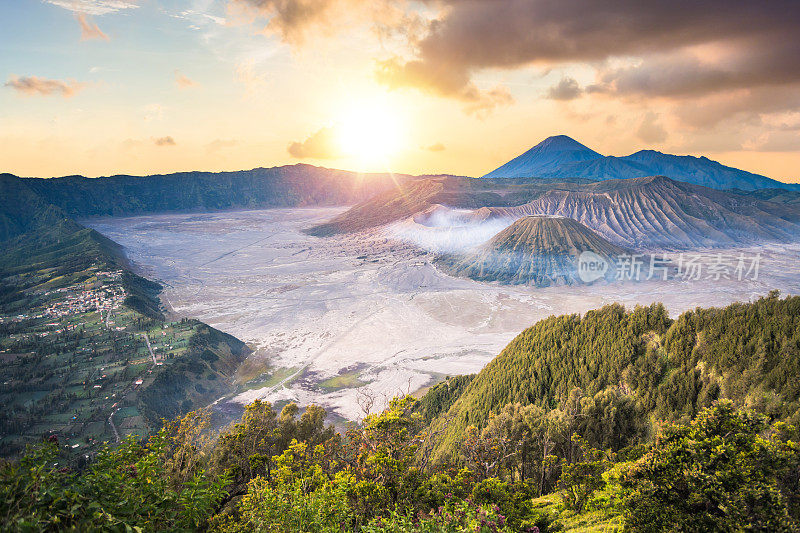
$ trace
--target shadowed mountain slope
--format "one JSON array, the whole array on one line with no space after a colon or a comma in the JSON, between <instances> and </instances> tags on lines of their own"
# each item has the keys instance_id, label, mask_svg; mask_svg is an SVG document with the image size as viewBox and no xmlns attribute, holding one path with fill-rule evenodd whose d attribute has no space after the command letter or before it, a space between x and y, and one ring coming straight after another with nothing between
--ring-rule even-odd
<instances>
[{"instance_id":1,"label":"shadowed mountain slope","mask_svg":"<svg viewBox=\"0 0 800 533\"><path fill-rule=\"evenodd\" d=\"M796 206L800 206L800 191L791 191L783 189L763 189L756 191L754 191L750 194L762 200L781 203L787 205Z\"/></svg>"},{"instance_id":2,"label":"shadowed mountain slope","mask_svg":"<svg viewBox=\"0 0 800 533\"><path fill-rule=\"evenodd\" d=\"M551 189L532 202L509 208L491 208L494 216L513 218L533 214L557 215L572 218L588 226L613 242L634 247L707 247L728 246L761 241L788 242L800 236L800 210L794 207L764 201L749 195L733 193L675 181L661 176L623 180L614 180L586 185L580 190Z\"/></svg>"},{"instance_id":3,"label":"shadowed mountain slope","mask_svg":"<svg viewBox=\"0 0 800 533\"><path fill-rule=\"evenodd\" d=\"M396 188L379 194L373 198L357 205L326 223L317 225L307 230L308 234L318 236L327 236L339 233L349 233L362 231L374 227L390 223L430 208L434 199L443 192L444 186L441 180L422 180L409 182Z\"/></svg>"},{"instance_id":4,"label":"shadowed mountain slope","mask_svg":"<svg viewBox=\"0 0 800 533\"><path fill-rule=\"evenodd\" d=\"M512 284L525 284L538 286L565 285L579 282L576 259L582 252L591 251L606 260L612 266L617 255L626 254L626 250L607 241L585 226L569 218L546 216L527 216L519 219L474 251L461 256L442 256L437 261L441 267L454 275L467 277L480 281L496 281ZM609 267L606 275L613 275L614 269Z\"/></svg>"},{"instance_id":5,"label":"shadowed mountain slope","mask_svg":"<svg viewBox=\"0 0 800 533\"><path fill-rule=\"evenodd\" d=\"M59 208L50 204L29 188L23 180L8 174L0 174L0 242L6 241L26 233L40 229L55 231L59 229L70 231L74 231L80 228L78 224L68 219L67 215Z\"/></svg>"},{"instance_id":6,"label":"shadowed mountain slope","mask_svg":"<svg viewBox=\"0 0 800 533\"><path fill-rule=\"evenodd\" d=\"M6 176L34 193L44 202L61 208L68 216L79 218L102 216L115 216L174 211L203 211L256 208L351 205L374 196L412 178L406 175L376 174L362 174L301 164L297 165L232 172L190 172L140 177L134 176L117 176L98 178L75 176L47 179Z\"/></svg>"}]
</instances>

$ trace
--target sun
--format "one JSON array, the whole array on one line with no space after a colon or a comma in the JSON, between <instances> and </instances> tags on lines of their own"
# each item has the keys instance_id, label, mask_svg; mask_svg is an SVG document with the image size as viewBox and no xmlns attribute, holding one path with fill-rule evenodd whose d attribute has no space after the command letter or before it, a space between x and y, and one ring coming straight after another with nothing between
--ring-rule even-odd
<instances>
[{"instance_id":1,"label":"sun","mask_svg":"<svg viewBox=\"0 0 800 533\"><path fill-rule=\"evenodd\" d=\"M365 164L384 164L401 149L402 131L402 123L398 112L385 102L374 101L362 102L353 106L343 113L338 123L338 138L342 153L348 157L354 158Z\"/></svg>"}]
</instances>

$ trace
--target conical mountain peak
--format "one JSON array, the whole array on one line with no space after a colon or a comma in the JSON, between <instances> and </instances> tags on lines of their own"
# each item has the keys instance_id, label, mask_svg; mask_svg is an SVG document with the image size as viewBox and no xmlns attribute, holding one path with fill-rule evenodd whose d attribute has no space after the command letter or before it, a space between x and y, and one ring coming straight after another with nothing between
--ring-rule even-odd
<instances>
[{"instance_id":1,"label":"conical mountain peak","mask_svg":"<svg viewBox=\"0 0 800 533\"><path fill-rule=\"evenodd\" d=\"M513 160L482 177L492 178L542 177L566 164L581 162L602 158L602 155L569 137L565 135L550 136Z\"/></svg>"},{"instance_id":2,"label":"conical mountain peak","mask_svg":"<svg viewBox=\"0 0 800 533\"><path fill-rule=\"evenodd\" d=\"M547 151L584 151L592 153L599 157L601 155L586 146L570 137L565 135L558 135L554 136L551 136L545 139L535 146L530 150Z\"/></svg>"},{"instance_id":3,"label":"conical mountain peak","mask_svg":"<svg viewBox=\"0 0 800 533\"><path fill-rule=\"evenodd\" d=\"M774 180L764 176L726 166L704 156L674 155L650 149L640 150L627 156L604 156L566 135L555 135L545 139L522 154L482 177L485 178L504 178L589 179L598 181L637 178L648 176L663 175L675 180L718 189L736 189L748 191L765 188L779 188L791 190L800 190L800 184L790 184Z\"/></svg>"}]
</instances>

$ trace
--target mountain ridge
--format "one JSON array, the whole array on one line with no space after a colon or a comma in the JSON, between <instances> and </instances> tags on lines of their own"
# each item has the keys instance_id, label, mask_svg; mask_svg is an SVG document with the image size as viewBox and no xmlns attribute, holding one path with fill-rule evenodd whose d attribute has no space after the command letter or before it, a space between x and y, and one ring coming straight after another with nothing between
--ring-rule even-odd
<instances>
[{"instance_id":1,"label":"mountain ridge","mask_svg":"<svg viewBox=\"0 0 800 533\"><path fill-rule=\"evenodd\" d=\"M9 174L0 174L2 186L37 195L42 203L58 207L68 216L78 219L105 216L125 216L159 212L181 212L284 207L331 206L350 205L363 201L395 186L418 178L410 175L385 173L364 174L303 164L227 172L210 172L196 171L144 176L119 175L95 178L74 175L55 178L24 178ZM423 175L419 179L435 178L439 175Z\"/></svg>"},{"instance_id":2,"label":"mountain ridge","mask_svg":"<svg viewBox=\"0 0 800 533\"><path fill-rule=\"evenodd\" d=\"M744 243L796 241L800 233L800 208L791 201L795 195L782 195L776 203L751 192L725 191L673 180L662 175L639 178L599 181L531 179L523 178L462 180L456 179L422 180L402 185L355 206L327 223L310 229L311 233L319 236L368 230L421 213L437 204L454 209L472 209L475 221L493 217L514 220L529 215L556 215L575 219L614 244L631 248L658 248L685 249L695 247L737 246Z\"/></svg>"},{"instance_id":3,"label":"mountain ridge","mask_svg":"<svg viewBox=\"0 0 800 533\"><path fill-rule=\"evenodd\" d=\"M676 180L719 189L737 189L749 191L770 188L800 191L800 184L786 183L761 175L724 165L705 156L675 155L649 149L643 149L626 156L605 156L566 136L560 135L548 138L501 166L486 174L482 178L509 178L536 177L549 179L586 178L595 180L626 179L652 175L664 175ZM570 145L569 141L586 149L580 153L585 157L561 158L561 148L552 149L553 145L561 146Z\"/></svg>"}]
</instances>

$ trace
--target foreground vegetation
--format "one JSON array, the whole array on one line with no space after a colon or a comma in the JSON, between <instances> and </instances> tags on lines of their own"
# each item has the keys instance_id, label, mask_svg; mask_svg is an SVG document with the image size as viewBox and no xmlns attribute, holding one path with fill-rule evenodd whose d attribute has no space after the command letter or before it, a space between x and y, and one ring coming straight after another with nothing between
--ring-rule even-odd
<instances>
[{"instance_id":1,"label":"foreground vegetation","mask_svg":"<svg viewBox=\"0 0 800 533\"><path fill-rule=\"evenodd\" d=\"M546 454L538 464L546 477L555 476L551 494L542 496L541 475L522 480L514 470L522 452L521 446L502 447L502 432L479 432L465 444L460 463L431 467L424 462L431 435L420 423L413 398L396 398L384 413L369 416L342 436L323 426L324 410L311 406L300 416L292 403L278 415L267 402L250 404L241 422L211 441L201 438L207 415L197 411L171 424L144 443L128 438L120 446L103 450L91 465L77 470L60 462L56 441L33 447L21 461L0 466L0 520L7 531L62 531L66 530L268 532L607 531L795 531L800 525L800 451L791 426L768 423L766 417L737 409L727 400L703 410L689 425L664 424L655 441L625 458L593 448L577 432L567 437L568 455ZM488 478L485 466L494 461L500 467Z\"/></svg>"},{"instance_id":2,"label":"foreground vegetation","mask_svg":"<svg viewBox=\"0 0 800 533\"><path fill-rule=\"evenodd\" d=\"M88 465L72 461L54 437L31 448L20 461L4 463L0 469L0 518L4 530L140 530L246 532L624 531L797 531L800 527L800 448L797 429L798 298L781 299L773 294L757 302L715 310L697 309L672 322L660 306L627 311L614 305L581 317L556 317L541 322L515 339L497 360L476 376L455 377L431 389L423 399L395 398L382 413L371 414L339 433L325 423L326 413L320 407L287 405L278 414L269 403L257 401L247 407L241 421L218 432L210 428L211 413L197 410L170 422L146 441L130 437L117 446L106 447Z\"/></svg>"},{"instance_id":3,"label":"foreground vegetation","mask_svg":"<svg viewBox=\"0 0 800 533\"><path fill-rule=\"evenodd\" d=\"M696 309L671 320L662 304L628 310L616 303L581 315L554 316L541 321L521 333L467 385L439 393L437 401L452 406L442 410L431 425L442 432L434 454L437 460L453 459L470 426L483 427L508 404L531 405L557 419L565 408L584 421L580 430L595 447L617 451L651 437L658 420L689 421L718 399L725 398L768 415L773 420L785 420L797 426L800 416L800 296L781 299L776 291L752 303L738 303L719 309Z\"/></svg>"}]
</instances>

